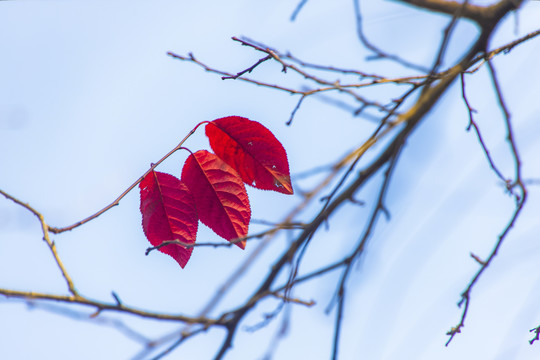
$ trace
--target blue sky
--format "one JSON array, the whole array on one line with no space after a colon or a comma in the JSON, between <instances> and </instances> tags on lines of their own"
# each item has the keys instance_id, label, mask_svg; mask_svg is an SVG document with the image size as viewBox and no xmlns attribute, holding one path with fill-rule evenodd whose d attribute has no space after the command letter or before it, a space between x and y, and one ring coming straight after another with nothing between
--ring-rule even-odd
<instances>
[{"instance_id":1,"label":"blue sky","mask_svg":"<svg viewBox=\"0 0 540 360\"><path fill-rule=\"evenodd\" d=\"M308 61L394 76L410 75L411 71L384 61L365 61L368 52L356 39L352 1L309 1L294 22L289 21L297 1L240 1L155 2L12 1L0 3L0 188L39 210L51 226L68 226L108 204L187 134L198 122L230 115L244 116L265 124L286 147L292 175L332 162L366 140L374 124L315 98L307 98L290 126L285 125L298 99L285 93L227 80L165 55L169 50L182 55L191 52L213 67L235 72L254 64L262 55L229 39L243 35ZM538 358L540 345L529 346L529 329L540 325L539 224L540 203L537 186L530 185L530 197L523 214L496 259L475 288L465 328L446 348L447 330L458 322L462 311L455 304L478 267L469 252L486 257L509 218L514 206L490 169L473 133L466 132L467 112L456 83L410 139L394 177L387 202L392 221L381 221L364 257L349 281L340 359L373 359ZM109 302L113 290L128 304L148 310L194 315L256 247L255 242L242 251L236 248L198 248L183 271L168 257L156 252L144 256L148 244L141 229L138 191L133 191L108 213L74 231L54 236L58 251L82 294ZM57 314L43 307L0 298L0 347L6 359L54 358L59 359L132 359L142 345L113 328ZM0 202L0 288L65 293L65 285L42 239L36 217L3 198ZM538 133L540 39L534 39L493 60L510 110L527 180L540 178ZM412 61L430 64L446 20L393 2L372 2L362 5L367 34L373 42ZM329 358L335 312L325 313L339 277L336 272L298 287L294 295L317 303L314 307L292 306L290 335L275 349L275 358ZM329 229L318 231L303 264L305 271L340 258L357 241L370 208L346 206L331 219ZM503 172L513 173L501 115L485 67L467 78L467 90L485 139ZM251 293L290 239L282 234L265 251L259 264L243 276L212 316L231 308ZM249 188L253 218L277 222L302 199ZM493 48L539 28L540 2L527 2L521 11L508 17L493 39ZM263 356L281 322L277 320L255 334L240 329L228 359L257 359ZM211 359L225 334L217 329L190 339L168 359ZM109 313L104 318L118 318L152 340L179 328L178 324L151 321ZM302 79L281 73L278 65L267 63L252 76L292 86L302 86ZM454 60L470 42L474 27L459 26L448 56ZM263 313L273 310L278 302L267 300L245 318L245 327L259 322ZM158 169L179 176L186 153L177 153ZM209 147L200 130L185 143L192 151ZM357 197L372 201L378 183L370 183ZM199 241L219 241L213 232L200 225ZM297 220L309 221L321 205L313 204ZM372 89L366 94L383 98L394 89ZM78 315L92 312L82 307L71 307ZM294 186L310 187L311 181L298 182ZM253 232L265 227L252 225Z\"/></svg>"}]
</instances>

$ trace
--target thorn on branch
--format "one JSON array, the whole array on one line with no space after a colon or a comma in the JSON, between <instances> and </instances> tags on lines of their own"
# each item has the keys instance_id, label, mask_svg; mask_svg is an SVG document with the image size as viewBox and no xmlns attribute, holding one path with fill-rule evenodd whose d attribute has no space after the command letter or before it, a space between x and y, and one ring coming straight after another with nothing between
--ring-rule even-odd
<instances>
[{"instance_id":1,"label":"thorn on branch","mask_svg":"<svg viewBox=\"0 0 540 360\"><path fill-rule=\"evenodd\" d=\"M112 296L115 300L118 307L122 307L123 306L121 301L118 295L113 291L111 293Z\"/></svg>"},{"instance_id":2,"label":"thorn on branch","mask_svg":"<svg viewBox=\"0 0 540 360\"><path fill-rule=\"evenodd\" d=\"M354 111L354 116L359 116L368 106L368 104L364 103L361 107Z\"/></svg>"},{"instance_id":3,"label":"thorn on branch","mask_svg":"<svg viewBox=\"0 0 540 360\"><path fill-rule=\"evenodd\" d=\"M100 315L100 314L102 310L101 308L98 308L95 312L89 315L90 318L95 318Z\"/></svg>"},{"instance_id":4,"label":"thorn on branch","mask_svg":"<svg viewBox=\"0 0 540 360\"><path fill-rule=\"evenodd\" d=\"M534 332L536 334L534 338L530 340L529 341L530 345L531 345L536 341L540 340L540 326L539 326L530 330L530 332Z\"/></svg>"},{"instance_id":5,"label":"thorn on branch","mask_svg":"<svg viewBox=\"0 0 540 360\"><path fill-rule=\"evenodd\" d=\"M388 222L389 221L391 220L391 216L390 212L385 206L381 204L380 208L379 206L380 211L384 214Z\"/></svg>"},{"instance_id":6,"label":"thorn on branch","mask_svg":"<svg viewBox=\"0 0 540 360\"><path fill-rule=\"evenodd\" d=\"M452 327L446 334L446 335L453 336L456 334L461 333L461 327L463 327L463 325L460 325L456 327Z\"/></svg>"},{"instance_id":7,"label":"thorn on branch","mask_svg":"<svg viewBox=\"0 0 540 360\"><path fill-rule=\"evenodd\" d=\"M462 293L460 301L457 304L458 307L461 307L463 304L468 302L469 300L469 294L467 290L466 292Z\"/></svg>"},{"instance_id":8,"label":"thorn on branch","mask_svg":"<svg viewBox=\"0 0 540 360\"><path fill-rule=\"evenodd\" d=\"M477 261L480 265L485 266L486 264L487 263L478 257L478 256L471 252L470 255L473 259Z\"/></svg>"},{"instance_id":9,"label":"thorn on branch","mask_svg":"<svg viewBox=\"0 0 540 360\"><path fill-rule=\"evenodd\" d=\"M281 72L285 73L286 75L287 71L287 65L283 63L282 64L282 68ZM276 58L277 58L277 56L274 52L270 50L269 52Z\"/></svg>"},{"instance_id":10,"label":"thorn on branch","mask_svg":"<svg viewBox=\"0 0 540 360\"><path fill-rule=\"evenodd\" d=\"M326 231L329 231L330 229L330 225L328 219L328 218L326 215L325 218L323 220L324 227Z\"/></svg>"},{"instance_id":11,"label":"thorn on branch","mask_svg":"<svg viewBox=\"0 0 540 360\"><path fill-rule=\"evenodd\" d=\"M455 335L461 333L461 328L464 327L464 319L462 319L462 321L456 326L451 328L446 334L446 335L450 336L450 337L446 343L445 346L448 346L453 339Z\"/></svg>"},{"instance_id":12,"label":"thorn on branch","mask_svg":"<svg viewBox=\"0 0 540 360\"><path fill-rule=\"evenodd\" d=\"M349 199L349 201L353 204L361 206L364 206L365 205L365 201L360 200L356 199L355 198L351 196Z\"/></svg>"}]
</instances>

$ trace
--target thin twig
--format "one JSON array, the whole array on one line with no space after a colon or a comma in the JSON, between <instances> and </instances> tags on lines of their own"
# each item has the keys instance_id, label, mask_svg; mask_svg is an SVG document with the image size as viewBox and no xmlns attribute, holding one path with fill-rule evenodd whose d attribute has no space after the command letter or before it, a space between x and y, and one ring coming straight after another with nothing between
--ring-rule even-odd
<instances>
[{"instance_id":1,"label":"thin twig","mask_svg":"<svg viewBox=\"0 0 540 360\"><path fill-rule=\"evenodd\" d=\"M521 162L513 132L511 118L508 108L504 100L501 89L496 74L496 72L490 60L487 60L488 68L490 72L494 88L497 96L498 102L503 113L507 131L507 140L510 146L510 150L514 157L515 177L514 185L521 185L523 186L523 182L521 174ZM522 186L522 190L526 190L523 188ZM519 201L519 198L516 199Z\"/></svg>"},{"instance_id":2,"label":"thin twig","mask_svg":"<svg viewBox=\"0 0 540 360\"><path fill-rule=\"evenodd\" d=\"M67 231L69 231L90 221L96 218L112 208L113 207L118 205L121 200L142 181L146 175L152 171L160 164L174 153L180 149L185 141L196 131L199 126L208 122L209 121L203 121L196 125L184 138L179 144L159 160L155 163L153 163L149 169L131 185L111 203L99 211L88 217L69 226L61 228L53 227L49 227L50 232L57 234Z\"/></svg>"},{"instance_id":3,"label":"thin twig","mask_svg":"<svg viewBox=\"0 0 540 360\"><path fill-rule=\"evenodd\" d=\"M353 0L354 7L354 11L356 19L357 35L361 42L364 46L376 55L369 59L387 59L395 62L403 66L425 73L429 73L429 69L423 66L419 65L413 63L403 59L399 56L387 53L381 50L370 42L366 37L363 31L363 26L362 17L360 9L360 0Z\"/></svg>"},{"instance_id":4,"label":"thin twig","mask_svg":"<svg viewBox=\"0 0 540 360\"><path fill-rule=\"evenodd\" d=\"M57 252L55 243L51 240L50 235L50 228L45 221L43 215L28 204L23 202L12 196L0 189L0 194L1 194L8 199L23 207L29 211L37 217L40 223L43 235L43 239L47 244L56 263L65 281L69 291L74 297L78 297L78 293L73 282Z\"/></svg>"},{"instance_id":5,"label":"thin twig","mask_svg":"<svg viewBox=\"0 0 540 360\"><path fill-rule=\"evenodd\" d=\"M473 118L473 113L477 111L472 108L466 95L465 88L465 74L461 73L461 83L462 97L467 108L469 116L469 124L467 130L469 131L471 127L475 130L478 140L487 159L490 165L490 166L497 176L500 179L506 184L508 184L508 181L503 175L495 164L488 149L482 136L478 125Z\"/></svg>"},{"instance_id":6,"label":"thin twig","mask_svg":"<svg viewBox=\"0 0 540 360\"><path fill-rule=\"evenodd\" d=\"M510 220L498 238L490 254L485 261L480 263L481 267L476 273L465 290L462 294L458 306L465 305L459 323L447 332L449 338L446 344L447 347L455 336L459 333L464 326L467 315L470 305L472 290L485 270L489 267L510 232L511 229L515 224L524 206L527 198L527 190L521 177L521 162L513 134L510 114L506 105L499 85L494 67L489 60L487 62L493 84L503 115L507 130L507 140L510 146L510 150L514 158L515 174L515 179L513 183L508 182L509 191L515 187L519 188L521 194L513 192L516 202L516 206Z\"/></svg>"},{"instance_id":7,"label":"thin twig","mask_svg":"<svg viewBox=\"0 0 540 360\"><path fill-rule=\"evenodd\" d=\"M475 43L459 63L449 70L446 77L442 79L422 94L414 106L405 113L399 116L396 122L406 124L403 128L373 162L332 201L325 210L319 213L291 244L285 252L272 266L270 272L252 296L244 305L237 309L224 315L227 320L226 326L227 333L216 356L216 360L221 359L232 345L232 341L238 328L239 323L244 317L255 305L260 297L266 294L286 264L290 262L301 248L334 211L349 199L353 198L355 193L395 154L396 148L401 146L427 113L472 59L479 51L485 48L485 44L491 32L487 31L482 33Z\"/></svg>"},{"instance_id":8,"label":"thin twig","mask_svg":"<svg viewBox=\"0 0 540 360\"><path fill-rule=\"evenodd\" d=\"M236 75L232 76L224 76L223 75L222 80L231 79L236 79L246 73L250 73L258 66L264 62L271 59L272 57L269 55L263 58L262 58L253 65L244 70L237 73Z\"/></svg>"},{"instance_id":9,"label":"thin twig","mask_svg":"<svg viewBox=\"0 0 540 360\"><path fill-rule=\"evenodd\" d=\"M294 298L286 297L285 295L278 292L274 292L270 294L284 301L284 302L300 304L305 306L307 307L311 307L315 305L316 304L314 300L306 301L307 300L302 300L298 298Z\"/></svg>"},{"instance_id":10,"label":"thin twig","mask_svg":"<svg viewBox=\"0 0 540 360\"><path fill-rule=\"evenodd\" d=\"M337 356L341 331L341 326L342 322L346 288L346 283L354 262L363 252L366 247L367 242L374 230L379 213L388 214L384 202L388 190L391 178L404 144L397 146L395 153L390 160L384 175L384 179L380 188L378 198L371 215L370 215L367 226L362 235L358 244L353 252L343 260L345 268L336 291L335 299L337 299L338 308L336 314L332 358L337 360Z\"/></svg>"},{"instance_id":11,"label":"thin twig","mask_svg":"<svg viewBox=\"0 0 540 360\"><path fill-rule=\"evenodd\" d=\"M182 322L192 324L201 324L206 326L221 325L220 321L204 317L192 317L176 314L152 312L138 309L121 304L98 301L89 299L80 295L76 296L70 295L69 296L43 293L28 291L22 291L6 289L0 289L0 294L9 297L21 299L28 299L54 301L59 303L83 305L97 309L97 314L106 311L112 311L135 315L144 318Z\"/></svg>"},{"instance_id":12,"label":"thin twig","mask_svg":"<svg viewBox=\"0 0 540 360\"><path fill-rule=\"evenodd\" d=\"M429 73L428 78L429 81L434 81L433 76L437 73L446 52L448 44L450 40L452 31L454 30L458 20L461 17L465 7L468 5L468 0L465 0L461 6L456 8L455 12L452 14L452 18L451 20L443 32L443 36L435 62L432 67ZM423 88L426 89L427 87Z\"/></svg>"},{"instance_id":13,"label":"thin twig","mask_svg":"<svg viewBox=\"0 0 540 360\"><path fill-rule=\"evenodd\" d=\"M290 21L295 21L296 19L296 18L303 7L308 1L309 0L300 0L299 4L296 7L292 14L291 13Z\"/></svg>"},{"instance_id":14,"label":"thin twig","mask_svg":"<svg viewBox=\"0 0 540 360\"><path fill-rule=\"evenodd\" d=\"M199 243L190 243L184 242L180 240L165 240L160 244L156 246L147 248L144 255L148 255L152 251L160 249L162 247L173 244L181 246L187 249L198 247L231 247L236 244L248 240L258 238L262 238L268 235L273 234L279 230L290 229L302 229L304 226L290 225L286 225L278 224L273 228L262 232L241 237L231 240L227 242L216 243L212 242L206 243L203 242Z\"/></svg>"}]
</instances>

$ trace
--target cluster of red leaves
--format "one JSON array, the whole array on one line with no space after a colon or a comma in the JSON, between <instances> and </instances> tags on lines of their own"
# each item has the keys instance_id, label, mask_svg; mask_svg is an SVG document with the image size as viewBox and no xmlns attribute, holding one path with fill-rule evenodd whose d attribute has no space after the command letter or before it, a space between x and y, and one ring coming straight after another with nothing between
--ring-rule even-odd
<instances>
[{"instance_id":1,"label":"cluster of red leaves","mask_svg":"<svg viewBox=\"0 0 540 360\"><path fill-rule=\"evenodd\" d=\"M185 244L195 244L199 220L218 235L244 249L246 241L241 239L247 236L251 213L250 204L244 183L259 189L275 191L286 194L293 194L286 152L282 145L268 129L259 123L239 116L229 116L206 123L205 131L214 154L203 149L193 153L185 160L180 179L165 173L154 171L149 172L140 183L142 224L145 235L153 246L158 246L165 241L178 240ZM178 244L168 244L157 249L172 257L184 268L194 248Z\"/></svg>"}]
</instances>

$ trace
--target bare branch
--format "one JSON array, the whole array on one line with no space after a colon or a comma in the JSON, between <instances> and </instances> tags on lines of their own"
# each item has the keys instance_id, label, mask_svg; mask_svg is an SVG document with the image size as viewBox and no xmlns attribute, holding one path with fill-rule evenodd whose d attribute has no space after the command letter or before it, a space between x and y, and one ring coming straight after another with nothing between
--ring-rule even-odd
<instances>
[{"instance_id":1,"label":"bare branch","mask_svg":"<svg viewBox=\"0 0 540 360\"><path fill-rule=\"evenodd\" d=\"M385 52L381 50L370 42L366 37L363 31L363 25L361 12L360 7L360 0L353 0L354 5L354 9L356 20L357 33L358 37L363 45L368 49L376 55L371 59L387 59L395 62L405 67L413 69L419 71L423 73L429 73L429 69L423 66L415 64L403 59L396 55Z\"/></svg>"},{"instance_id":2,"label":"bare branch","mask_svg":"<svg viewBox=\"0 0 540 360\"><path fill-rule=\"evenodd\" d=\"M513 183L507 182L509 191L515 187L519 188L519 193L513 192L516 202L516 206L510 221L499 236L492 251L485 261L478 261L481 266L474 276L461 296L461 301L457 304L460 306L464 304L464 309L459 323L448 331L449 338L446 344L447 347L456 334L460 333L465 321L470 304L471 292L477 282L482 274L489 266L497 254L504 241L507 237L511 229L515 224L524 206L527 199L527 190L521 177L521 163L514 137L509 112L505 103L497 78L495 70L490 61L488 60L488 65L496 94L498 98L500 106L502 110L507 130L507 137L514 160L515 172L515 179Z\"/></svg>"},{"instance_id":3,"label":"bare branch","mask_svg":"<svg viewBox=\"0 0 540 360\"><path fill-rule=\"evenodd\" d=\"M51 228L47 224L44 219L43 215L28 204L23 202L8 194L0 189L0 194L1 194L8 199L23 207L29 211L37 217L40 223L42 230L43 235L43 239L47 244L56 263L65 281L69 291L73 296L77 296L78 294L74 284L64 265L57 252L55 243L51 240L50 235Z\"/></svg>"},{"instance_id":4,"label":"bare branch","mask_svg":"<svg viewBox=\"0 0 540 360\"><path fill-rule=\"evenodd\" d=\"M271 235L275 233L279 230L288 229L300 229L304 226L281 224L277 224L274 228L255 234L249 235L231 240L227 242L215 243L211 242L207 243L202 242L200 243L187 243L177 239L173 240L167 240L156 246L147 248L144 255L148 255L152 251L157 250L165 246L170 245L178 245L187 249L191 248L200 247L231 247L236 244L248 240L258 238L262 238L268 235Z\"/></svg>"},{"instance_id":5,"label":"bare branch","mask_svg":"<svg viewBox=\"0 0 540 360\"><path fill-rule=\"evenodd\" d=\"M354 262L363 252L366 246L368 240L373 232L379 214L387 212L384 201L391 179L393 172L402 149L400 145L396 150L389 162L379 193L378 198L368 222L367 226L362 235L358 245L352 253L343 260L343 264L345 267L337 288L335 297L338 306L336 315L333 345L333 359L337 359L343 314L347 280Z\"/></svg>"},{"instance_id":6,"label":"bare branch","mask_svg":"<svg viewBox=\"0 0 540 360\"><path fill-rule=\"evenodd\" d=\"M523 182L521 174L521 162L513 132L512 127L511 117L507 107L505 103L499 83L496 74L496 72L490 60L487 61L488 66L496 93L499 104L503 113L507 131L507 140L510 146L511 152L514 158L515 172L515 185L521 185L521 188L525 194L526 192L523 186ZM515 200L519 201L519 197Z\"/></svg>"},{"instance_id":7,"label":"bare branch","mask_svg":"<svg viewBox=\"0 0 540 360\"><path fill-rule=\"evenodd\" d=\"M126 306L122 304L102 302L89 299L80 295L74 296L59 295L26 291L21 291L5 289L0 289L0 294L13 298L54 301L59 303L83 305L95 308L98 314L104 311L113 311L135 315L144 318L182 322L190 324L201 324L207 326L222 325L220 321L202 317L192 317L181 315L154 312L146 311Z\"/></svg>"},{"instance_id":8,"label":"bare branch","mask_svg":"<svg viewBox=\"0 0 540 360\"><path fill-rule=\"evenodd\" d=\"M508 185L509 181L504 177L498 168L495 164L487 147L481 134L478 124L474 120L473 113L477 111L473 109L470 104L465 92L465 76L462 72L461 77L461 83L462 97L466 106L468 110L469 116L469 124L466 131L469 131L471 127L475 130L478 140L487 159L492 169L498 177L500 179L506 184Z\"/></svg>"}]
</instances>

